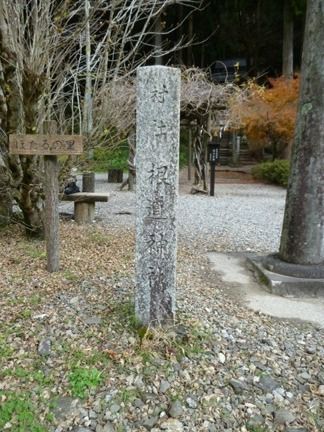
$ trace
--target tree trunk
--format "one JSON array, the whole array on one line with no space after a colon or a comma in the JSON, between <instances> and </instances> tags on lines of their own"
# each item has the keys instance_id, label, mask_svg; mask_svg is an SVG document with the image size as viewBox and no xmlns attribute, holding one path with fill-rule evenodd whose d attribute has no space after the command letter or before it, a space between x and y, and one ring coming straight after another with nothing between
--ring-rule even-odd
<instances>
[{"instance_id":1,"label":"tree trunk","mask_svg":"<svg viewBox=\"0 0 324 432\"><path fill-rule=\"evenodd\" d=\"M6 225L10 222L12 211L12 200L9 187L10 181L7 171L6 167L2 161L1 154L0 156L0 227Z\"/></svg>"},{"instance_id":2,"label":"tree trunk","mask_svg":"<svg viewBox=\"0 0 324 432\"><path fill-rule=\"evenodd\" d=\"M324 7L324 0L308 0L301 75L301 88L294 142L292 152L292 166L287 195L285 214L280 247L280 258L290 263L303 264L324 264L324 91L324 27L323 23Z\"/></svg>"},{"instance_id":3,"label":"tree trunk","mask_svg":"<svg viewBox=\"0 0 324 432\"><path fill-rule=\"evenodd\" d=\"M135 163L136 155L136 136L135 131L134 133L130 135L128 139L129 147L128 172L129 170L128 185L128 189L129 191L133 191L136 178L136 161Z\"/></svg>"},{"instance_id":4,"label":"tree trunk","mask_svg":"<svg viewBox=\"0 0 324 432\"><path fill-rule=\"evenodd\" d=\"M6 36L9 31L5 22L1 21L0 49L2 56L0 67L0 99L1 128L7 136L11 133L34 133L37 122L37 104L44 85L44 77L36 74L26 68L22 71L15 62L16 53L11 50L11 46L6 46ZM23 223L26 228L27 236L42 237L44 233L42 219L44 202L43 198L39 157L23 157L8 155L7 140L2 143L0 148L3 170L0 183L5 181L10 190L12 196L16 201L23 215Z\"/></svg>"},{"instance_id":5,"label":"tree trunk","mask_svg":"<svg viewBox=\"0 0 324 432\"><path fill-rule=\"evenodd\" d=\"M162 13L160 13L157 18L155 23L154 32L155 32L154 37L155 60L155 65L162 65L163 63L163 59L161 54L162 52L162 33L163 29L162 24Z\"/></svg>"},{"instance_id":6,"label":"tree trunk","mask_svg":"<svg viewBox=\"0 0 324 432\"><path fill-rule=\"evenodd\" d=\"M184 12L184 8L183 5L179 5L178 8L178 23L179 27L177 31L177 39L180 40L183 36L183 26L179 24L183 21ZM184 64L183 57L183 49L181 46L178 51L176 53L176 61L179 65L183 65Z\"/></svg>"},{"instance_id":7,"label":"tree trunk","mask_svg":"<svg viewBox=\"0 0 324 432\"><path fill-rule=\"evenodd\" d=\"M18 187L18 192L16 200L23 214L24 221L24 225L26 229L26 234L28 237L43 238L44 236L43 214L44 208L43 184L39 180L39 172L37 176L36 160L35 162L36 157L20 157L22 167L23 177L21 184Z\"/></svg>"},{"instance_id":8,"label":"tree trunk","mask_svg":"<svg viewBox=\"0 0 324 432\"><path fill-rule=\"evenodd\" d=\"M193 56L193 52L192 45L190 44L187 49L187 66L189 67L193 65L194 65ZM188 19L188 36L189 40L192 40L193 38L193 18L192 14L191 14Z\"/></svg>"},{"instance_id":9,"label":"tree trunk","mask_svg":"<svg viewBox=\"0 0 324 432\"><path fill-rule=\"evenodd\" d=\"M208 193L207 182L207 170L205 144L205 128L203 122L197 125L196 134L193 144L193 162L195 170L195 174L194 186L191 191L193 193L201 192L202 193Z\"/></svg>"},{"instance_id":10,"label":"tree trunk","mask_svg":"<svg viewBox=\"0 0 324 432\"><path fill-rule=\"evenodd\" d=\"M129 150L128 165L128 178L122 182L121 187L120 185L120 190L124 190L122 189L127 186L129 191L134 191L134 187L136 180L136 161L135 163L136 155L136 135L135 131L131 131L128 136L128 140L127 138Z\"/></svg>"},{"instance_id":11,"label":"tree trunk","mask_svg":"<svg viewBox=\"0 0 324 432\"><path fill-rule=\"evenodd\" d=\"M287 78L293 78L293 51L294 33L293 12L291 4L291 0L284 0L283 21L283 46L282 69L282 74Z\"/></svg>"},{"instance_id":12,"label":"tree trunk","mask_svg":"<svg viewBox=\"0 0 324 432\"><path fill-rule=\"evenodd\" d=\"M84 96L83 119L83 132L86 137L86 144L87 156L89 160L93 159L93 150L91 140L91 135L93 128L93 101L92 88L91 55L91 47L90 24L90 4L89 0L85 0L84 4L85 10L85 38L86 70L85 85Z\"/></svg>"},{"instance_id":13,"label":"tree trunk","mask_svg":"<svg viewBox=\"0 0 324 432\"><path fill-rule=\"evenodd\" d=\"M7 153L6 144L2 138L0 144L0 226L4 226L9 223L12 210L12 199L10 191L10 177L9 172L6 165ZM4 71L1 59L0 60L0 126L2 129L6 127L4 120L7 115L7 107L4 88L5 88Z\"/></svg>"},{"instance_id":14,"label":"tree trunk","mask_svg":"<svg viewBox=\"0 0 324 432\"><path fill-rule=\"evenodd\" d=\"M188 133L188 180L191 181L192 165L192 130L189 124Z\"/></svg>"}]
</instances>

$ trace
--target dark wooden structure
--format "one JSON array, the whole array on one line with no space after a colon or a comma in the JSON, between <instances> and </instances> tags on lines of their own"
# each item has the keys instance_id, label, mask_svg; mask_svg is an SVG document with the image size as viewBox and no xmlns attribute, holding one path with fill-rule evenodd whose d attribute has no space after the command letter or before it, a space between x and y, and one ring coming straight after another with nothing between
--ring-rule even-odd
<instances>
[{"instance_id":1,"label":"dark wooden structure","mask_svg":"<svg viewBox=\"0 0 324 432\"><path fill-rule=\"evenodd\" d=\"M122 183L123 181L123 170L121 169L108 169L108 183Z\"/></svg>"},{"instance_id":2,"label":"dark wooden structure","mask_svg":"<svg viewBox=\"0 0 324 432\"><path fill-rule=\"evenodd\" d=\"M95 190L95 173L93 172L86 172L82 174L82 192L94 192Z\"/></svg>"}]
</instances>

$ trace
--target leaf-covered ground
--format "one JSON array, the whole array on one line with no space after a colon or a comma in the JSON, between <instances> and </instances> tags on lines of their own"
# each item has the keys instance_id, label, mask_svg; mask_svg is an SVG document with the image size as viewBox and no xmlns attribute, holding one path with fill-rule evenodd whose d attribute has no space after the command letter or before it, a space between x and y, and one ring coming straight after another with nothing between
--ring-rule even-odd
<instances>
[{"instance_id":1,"label":"leaf-covered ground","mask_svg":"<svg viewBox=\"0 0 324 432\"><path fill-rule=\"evenodd\" d=\"M77 369L82 376L82 369L100 367L100 378L93 381L96 387L107 378L104 371L111 361L109 352L109 336L101 332L91 320L95 322L98 313L103 321L108 320L107 331L118 303L119 295L115 296L115 292L118 282L132 273L133 263L133 235L128 232L109 234L109 230L96 227L81 227L71 223L61 223L61 271L51 274L46 271L46 260L45 245L43 241L30 241L25 239L21 230L17 227L1 232L0 247L1 280L0 351L0 388L2 403L0 410L0 429L28 431L47 430L48 422L52 420L51 408L55 405L55 398L60 395L71 394L84 397L84 389L77 389ZM50 344L51 356L39 354L40 343ZM12 417L12 413L20 410L22 415ZM92 380L85 376L85 385ZM26 414L33 412L32 419ZM127 297L122 300L127 304ZM19 417L26 415L26 419Z\"/></svg>"},{"instance_id":2,"label":"leaf-covered ground","mask_svg":"<svg viewBox=\"0 0 324 432\"><path fill-rule=\"evenodd\" d=\"M247 310L234 302L209 270L205 259L187 245L180 245L178 264L178 308L176 325L157 330L140 328L134 316L134 235L132 230L100 225L78 226L72 222L61 222L61 271L51 274L47 273L44 241L27 241L18 226L1 231L0 244L1 291L0 306L0 430L13 432L72 431L78 432L167 431L252 431L256 432L279 431L323 431L323 426L324 352L323 331L307 324L284 322Z\"/></svg>"}]
</instances>

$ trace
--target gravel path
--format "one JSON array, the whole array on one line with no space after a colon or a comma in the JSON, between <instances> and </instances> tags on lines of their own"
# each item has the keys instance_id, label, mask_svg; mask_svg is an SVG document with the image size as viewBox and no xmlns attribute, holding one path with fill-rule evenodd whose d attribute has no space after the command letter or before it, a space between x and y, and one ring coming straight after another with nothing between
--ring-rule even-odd
<instances>
[{"instance_id":1,"label":"gravel path","mask_svg":"<svg viewBox=\"0 0 324 432\"><path fill-rule=\"evenodd\" d=\"M276 251L278 247L284 207L285 191L280 188L256 184L242 185L218 184L215 197L180 194L178 208L179 254L177 276L177 325L169 330L165 329L142 340L125 325L122 332L114 330L119 321L112 314L105 318L104 325L96 325L117 366L111 367L106 385L98 392L93 392L90 399L72 418L71 409L67 409L68 426L59 426L55 431L94 432L319 432L324 431L324 353L323 330L307 323L281 320L247 309L230 296L227 288L235 290L235 284L225 284L210 270L205 251L210 250L237 251L249 249L262 252ZM132 301L134 290L133 269L128 265L125 269L127 276L118 280L112 275L90 284L90 291L85 292L80 285L73 294L64 293L64 304L54 312L62 322L66 314L65 305L72 302L82 320L83 309L91 306L91 299L95 298L97 305L110 310L114 301L121 305L127 297ZM119 192L117 185L107 185L106 176L101 175L97 177L96 191L110 191L111 197L109 204L97 204L98 228L109 234L122 229L124 234L118 253L124 257L125 241L130 235L133 239L135 193ZM74 341L79 346L85 345L83 327L76 323L71 325L74 332L78 330L80 337ZM71 209L71 204L64 204L64 210ZM73 316L69 316L69 322L73 322ZM67 401L61 398L63 406Z\"/></svg>"},{"instance_id":2,"label":"gravel path","mask_svg":"<svg viewBox=\"0 0 324 432\"><path fill-rule=\"evenodd\" d=\"M182 194L180 189L180 195L178 201L177 219L179 240L192 243L203 250L245 251L250 250L265 252L272 252L278 250L284 208L285 190L279 187L257 184L217 184L215 197L196 195ZM133 227L135 219L135 193L124 191L119 191L119 185L107 183L107 176L103 174L96 174L96 191L111 193L109 203L96 203L96 215L104 222L114 226ZM63 204L62 209L72 211L72 204Z\"/></svg>"}]
</instances>

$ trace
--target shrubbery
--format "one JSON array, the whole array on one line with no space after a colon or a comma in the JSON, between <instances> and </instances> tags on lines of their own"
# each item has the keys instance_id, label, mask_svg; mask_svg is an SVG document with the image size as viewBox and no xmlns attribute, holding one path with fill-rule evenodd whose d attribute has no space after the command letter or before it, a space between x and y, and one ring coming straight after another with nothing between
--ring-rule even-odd
<instances>
[{"instance_id":1,"label":"shrubbery","mask_svg":"<svg viewBox=\"0 0 324 432\"><path fill-rule=\"evenodd\" d=\"M126 170L128 167L128 148L126 145L115 149L108 149L99 147L94 149L93 159L91 162L91 170L96 172L100 172L104 171L105 172L109 169L119 169Z\"/></svg>"},{"instance_id":2,"label":"shrubbery","mask_svg":"<svg viewBox=\"0 0 324 432\"><path fill-rule=\"evenodd\" d=\"M127 144L121 146L114 149L109 149L102 147L98 147L94 149L93 160L90 160L88 169L94 172L107 172L108 169L117 169L128 170L128 152L129 152ZM182 137L180 145L180 152L179 159L180 169L188 164L188 143Z\"/></svg>"},{"instance_id":3,"label":"shrubbery","mask_svg":"<svg viewBox=\"0 0 324 432\"><path fill-rule=\"evenodd\" d=\"M252 168L252 174L254 178L267 181L271 183L277 184L286 188L288 184L289 173L290 169L290 162L287 160L276 160L272 162L265 162L258 165Z\"/></svg>"}]
</instances>

